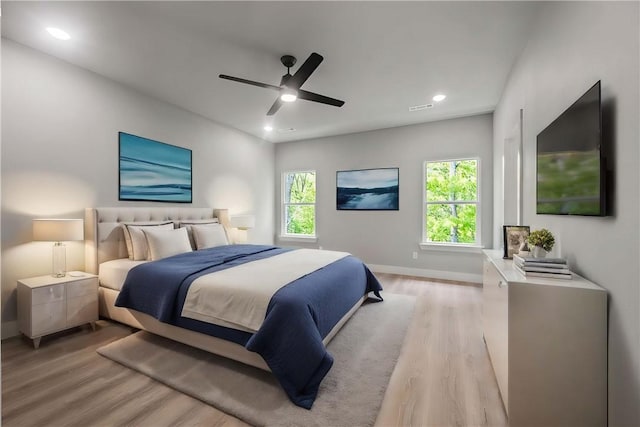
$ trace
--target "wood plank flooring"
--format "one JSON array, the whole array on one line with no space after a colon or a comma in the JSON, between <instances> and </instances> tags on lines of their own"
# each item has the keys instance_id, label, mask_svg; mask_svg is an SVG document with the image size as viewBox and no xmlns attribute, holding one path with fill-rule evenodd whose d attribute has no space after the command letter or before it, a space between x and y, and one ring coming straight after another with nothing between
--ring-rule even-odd
<instances>
[{"instance_id":1,"label":"wood plank flooring","mask_svg":"<svg viewBox=\"0 0 640 427\"><path fill-rule=\"evenodd\" d=\"M2 426L222 426L229 427L247 425L233 417L98 355L95 349L132 333L129 327L101 320L95 333L86 326L43 338L40 349L34 351L29 340L17 336L2 342ZM396 275L377 274L387 292L414 295L419 297L398 366L392 375L376 426L506 426L506 419L482 337L481 314L481 288L469 285L439 282Z\"/></svg>"},{"instance_id":2,"label":"wood plank flooring","mask_svg":"<svg viewBox=\"0 0 640 427\"><path fill-rule=\"evenodd\" d=\"M388 292L415 295L419 297L398 363L389 383L376 426L505 426L507 422L496 382L482 336L482 287L459 283L432 282L419 278L377 274Z\"/></svg>"}]
</instances>

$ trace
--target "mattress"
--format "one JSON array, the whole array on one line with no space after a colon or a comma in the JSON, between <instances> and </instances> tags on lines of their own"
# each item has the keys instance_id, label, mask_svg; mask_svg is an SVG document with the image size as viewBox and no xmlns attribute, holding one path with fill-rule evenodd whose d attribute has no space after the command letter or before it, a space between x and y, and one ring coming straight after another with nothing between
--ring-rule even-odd
<instances>
[{"instance_id":1,"label":"mattress","mask_svg":"<svg viewBox=\"0 0 640 427\"><path fill-rule=\"evenodd\" d=\"M129 271L134 267L149 261L134 261L127 258L122 259L117 259L101 263L99 267L99 281L101 286L115 290L120 291Z\"/></svg>"}]
</instances>

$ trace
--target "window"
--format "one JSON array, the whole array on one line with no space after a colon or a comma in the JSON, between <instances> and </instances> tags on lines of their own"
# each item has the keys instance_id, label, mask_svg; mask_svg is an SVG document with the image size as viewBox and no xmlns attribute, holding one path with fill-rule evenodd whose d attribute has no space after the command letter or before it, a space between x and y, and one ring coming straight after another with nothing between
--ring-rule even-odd
<instances>
[{"instance_id":1,"label":"window","mask_svg":"<svg viewBox=\"0 0 640 427\"><path fill-rule=\"evenodd\" d=\"M315 223L316 181L315 171L299 171L297 172L285 172L283 175L283 194L282 198L283 202L282 215L282 234L292 236L315 236Z\"/></svg>"},{"instance_id":2,"label":"window","mask_svg":"<svg viewBox=\"0 0 640 427\"><path fill-rule=\"evenodd\" d=\"M480 245L478 176L479 164L478 159L464 159L460 160L432 161L425 162L425 183L423 239L424 243L435 243L473 245Z\"/></svg>"}]
</instances>

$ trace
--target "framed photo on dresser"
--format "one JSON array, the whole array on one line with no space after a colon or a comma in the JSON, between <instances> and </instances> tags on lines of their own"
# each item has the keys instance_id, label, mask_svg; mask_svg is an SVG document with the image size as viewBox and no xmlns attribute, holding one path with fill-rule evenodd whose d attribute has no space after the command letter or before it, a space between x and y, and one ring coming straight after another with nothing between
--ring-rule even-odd
<instances>
[{"instance_id":1,"label":"framed photo on dresser","mask_svg":"<svg viewBox=\"0 0 640 427\"><path fill-rule=\"evenodd\" d=\"M527 241L530 231L530 226L504 225L503 228L503 241L504 253L503 258L508 259L512 259L514 254L518 254L521 250L525 250L528 246Z\"/></svg>"}]
</instances>

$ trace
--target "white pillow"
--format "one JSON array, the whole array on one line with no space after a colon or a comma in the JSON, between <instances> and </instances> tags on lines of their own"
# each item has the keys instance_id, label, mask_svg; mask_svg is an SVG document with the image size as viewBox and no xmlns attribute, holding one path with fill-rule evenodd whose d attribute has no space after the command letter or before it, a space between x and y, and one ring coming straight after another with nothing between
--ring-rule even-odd
<instances>
[{"instance_id":1,"label":"white pillow","mask_svg":"<svg viewBox=\"0 0 640 427\"><path fill-rule=\"evenodd\" d=\"M220 224L210 224L206 225L192 225L191 229L197 249L199 250L218 246L227 245L229 244L224 227Z\"/></svg>"},{"instance_id":2,"label":"white pillow","mask_svg":"<svg viewBox=\"0 0 640 427\"><path fill-rule=\"evenodd\" d=\"M219 222L218 218L208 218L210 219L190 220L184 220L179 222L178 225L179 228L185 227L188 233L190 242L193 250L196 250L197 246L196 246L191 227L194 225L207 225L220 223Z\"/></svg>"},{"instance_id":3,"label":"white pillow","mask_svg":"<svg viewBox=\"0 0 640 427\"><path fill-rule=\"evenodd\" d=\"M149 258L147 242L144 234L142 230L148 228L167 230L171 230L175 227L172 222L162 222L164 223L130 224L124 224L123 226L127 248L129 255L129 259L137 261L150 259Z\"/></svg>"},{"instance_id":4,"label":"white pillow","mask_svg":"<svg viewBox=\"0 0 640 427\"><path fill-rule=\"evenodd\" d=\"M192 251L187 232L185 228L181 228L173 230L159 229L156 227L147 227L142 230L147 239L150 257L152 261L183 253Z\"/></svg>"}]
</instances>

